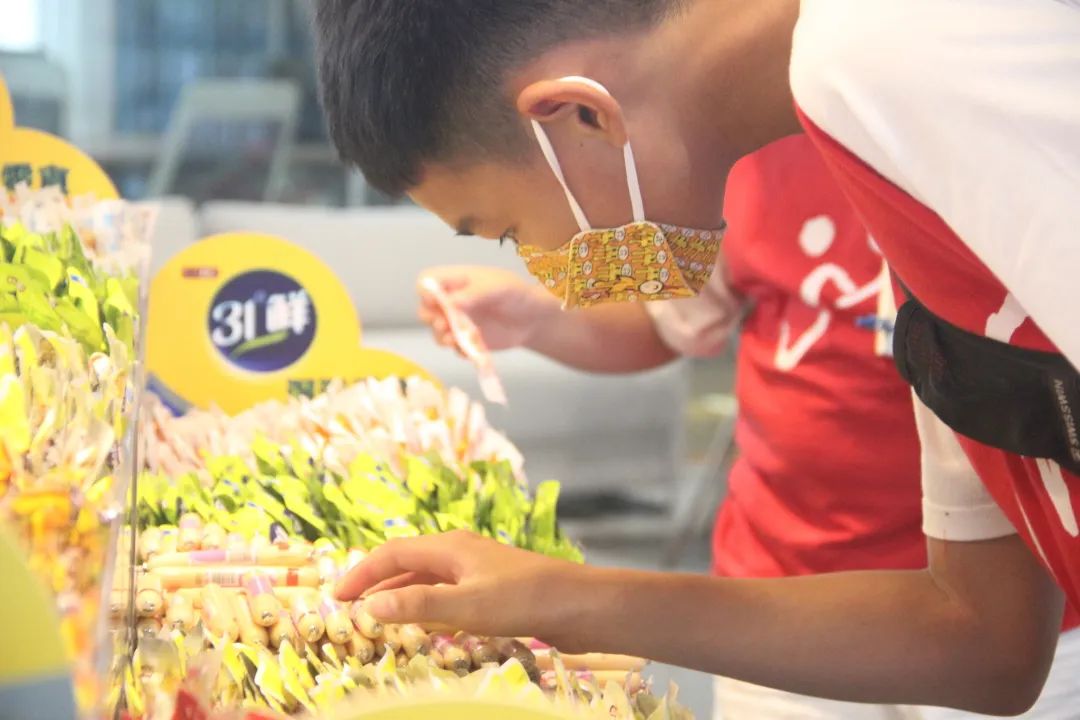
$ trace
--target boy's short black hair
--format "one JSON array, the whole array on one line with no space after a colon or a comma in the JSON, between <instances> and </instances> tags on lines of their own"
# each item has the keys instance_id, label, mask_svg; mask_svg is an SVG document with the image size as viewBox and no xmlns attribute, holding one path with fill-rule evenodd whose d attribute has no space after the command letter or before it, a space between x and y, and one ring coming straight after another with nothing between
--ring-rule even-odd
<instances>
[{"instance_id":1,"label":"boy's short black hair","mask_svg":"<svg viewBox=\"0 0 1080 720\"><path fill-rule=\"evenodd\" d=\"M524 147L524 136L504 84L506 73L563 42L643 28L663 18L680 0L316 0L315 23L321 95L331 137L343 160L357 166L373 186L395 196L416 185L421 164L463 157L508 156Z\"/></svg>"}]
</instances>

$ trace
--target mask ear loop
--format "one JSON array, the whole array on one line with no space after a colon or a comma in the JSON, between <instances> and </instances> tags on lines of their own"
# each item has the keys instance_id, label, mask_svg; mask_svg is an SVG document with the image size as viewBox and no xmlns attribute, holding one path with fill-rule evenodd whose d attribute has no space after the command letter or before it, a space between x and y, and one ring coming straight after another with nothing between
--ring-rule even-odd
<instances>
[{"instance_id":1,"label":"mask ear loop","mask_svg":"<svg viewBox=\"0 0 1080 720\"><path fill-rule=\"evenodd\" d=\"M566 181L556 154L548 136L542 126L537 120L533 119L531 123L542 152L550 168L563 189L572 213L582 232L590 230L591 226L583 210L570 189Z\"/></svg>"},{"instance_id":2,"label":"mask ear loop","mask_svg":"<svg viewBox=\"0 0 1080 720\"><path fill-rule=\"evenodd\" d=\"M634 221L640 223L645 221L645 214L642 194L641 190L634 156L629 140L624 146L624 160L626 171L627 180Z\"/></svg>"},{"instance_id":3,"label":"mask ear loop","mask_svg":"<svg viewBox=\"0 0 1080 720\"><path fill-rule=\"evenodd\" d=\"M569 188L554 149L546 132L538 121L534 119L530 122L542 152L553 173L563 189L573 214L582 232L592 229L590 224L582 208ZM634 155L628 139L623 148L625 171L633 218L636 223L644 222L645 218L643 199ZM583 83L611 97L610 92L600 83L592 79L580 76L568 76L561 78L562 81Z\"/></svg>"}]
</instances>

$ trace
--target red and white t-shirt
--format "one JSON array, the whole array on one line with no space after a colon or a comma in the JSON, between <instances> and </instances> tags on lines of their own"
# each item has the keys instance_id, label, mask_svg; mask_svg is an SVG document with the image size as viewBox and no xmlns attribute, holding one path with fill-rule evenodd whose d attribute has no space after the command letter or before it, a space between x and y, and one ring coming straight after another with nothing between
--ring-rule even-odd
<instances>
[{"instance_id":1,"label":"red and white t-shirt","mask_svg":"<svg viewBox=\"0 0 1080 720\"><path fill-rule=\"evenodd\" d=\"M792 60L791 83L804 126L898 275L930 310L958 327L1023 347L1061 352L1080 368L1080 324L1075 313L1080 265L1080 13L1076 0L803 0ZM976 540L1018 531L1049 568L1074 605L1080 602L1080 480L1049 461L1017 457L955 436L917 402L923 445L925 530L931 536L951 540ZM968 466L974 466L986 490L972 483Z\"/></svg>"},{"instance_id":2,"label":"red and white t-shirt","mask_svg":"<svg viewBox=\"0 0 1080 720\"><path fill-rule=\"evenodd\" d=\"M891 294L881 255L810 141L801 135L779 141L737 163L729 178L724 213L729 225L717 270L699 298L648 304L664 341L683 354L700 356L718 353L731 337L743 312L747 311L738 346L736 393L739 409L736 437L740 452L729 477L729 493L718 514L714 532L714 569L718 574L741 577L771 577L846 570L926 567L925 539L920 528L918 442L908 390L873 330L858 326L859 319L877 317L882 293Z\"/></svg>"}]
</instances>

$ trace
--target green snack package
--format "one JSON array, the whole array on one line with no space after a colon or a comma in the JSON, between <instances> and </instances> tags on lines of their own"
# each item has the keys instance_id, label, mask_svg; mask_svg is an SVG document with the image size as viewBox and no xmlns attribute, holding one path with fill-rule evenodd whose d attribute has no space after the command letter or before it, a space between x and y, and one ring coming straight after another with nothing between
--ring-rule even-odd
<instances>
[{"instance_id":1,"label":"green snack package","mask_svg":"<svg viewBox=\"0 0 1080 720\"><path fill-rule=\"evenodd\" d=\"M263 508L252 502L248 502L234 514L235 525L245 537L252 537L256 535L269 536L273 523L270 517L264 512Z\"/></svg>"},{"instance_id":2,"label":"green snack package","mask_svg":"<svg viewBox=\"0 0 1080 720\"><path fill-rule=\"evenodd\" d=\"M287 528L295 527L295 523L285 504L279 501L270 493L266 491L263 487L252 484L248 486L249 502L260 507L276 522Z\"/></svg>"},{"instance_id":3,"label":"green snack package","mask_svg":"<svg viewBox=\"0 0 1080 720\"><path fill-rule=\"evenodd\" d=\"M311 529L307 534L310 541L328 534L328 527L325 520L318 515L307 496L294 493L288 493L283 498L286 509Z\"/></svg>"},{"instance_id":4,"label":"green snack package","mask_svg":"<svg viewBox=\"0 0 1080 720\"><path fill-rule=\"evenodd\" d=\"M535 541L554 541L557 533L556 518L557 506L561 488L560 482L555 481L548 481L540 483L536 488L531 514L529 520L529 529L531 538Z\"/></svg>"},{"instance_id":5,"label":"green snack package","mask_svg":"<svg viewBox=\"0 0 1080 720\"><path fill-rule=\"evenodd\" d=\"M491 528L492 535L497 541L509 545L518 545L524 530L526 515L512 489L507 487L499 487L495 492L492 505L491 518Z\"/></svg>"},{"instance_id":6,"label":"green snack package","mask_svg":"<svg viewBox=\"0 0 1080 720\"><path fill-rule=\"evenodd\" d=\"M416 456L408 456L407 461L407 474L406 487L422 502L427 503L436 493L443 480L442 476L427 458Z\"/></svg>"},{"instance_id":7,"label":"green snack package","mask_svg":"<svg viewBox=\"0 0 1080 720\"><path fill-rule=\"evenodd\" d=\"M99 326L102 321L101 312L98 299L90 285L90 279L69 266L66 272L67 278L67 297L71 299L75 306L84 312Z\"/></svg>"},{"instance_id":8,"label":"green snack package","mask_svg":"<svg viewBox=\"0 0 1080 720\"><path fill-rule=\"evenodd\" d=\"M119 338L129 347L133 345L137 313L130 302L120 281L114 278L108 278L105 285L106 295L102 308L106 321L114 330Z\"/></svg>"},{"instance_id":9,"label":"green snack package","mask_svg":"<svg viewBox=\"0 0 1080 720\"><path fill-rule=\"evenodd\" d=\"M85 350L90 353L105 349L105 340L102 325L86 312L85 305L80 305L67 296L56 299L55 313L58 317L57 325L62 324L67 327L69 333L82 344Z\"/></svg>"},{"instance_id":10,"label":"green snack package","mask_svg":"<svg viewBox=\"0 0 1080 720\"><path fill-rule=\"evenodd\" d=\"M262 479L264 487L278 497L284 502L287 496L302 497L307 497L310 493L310 488L305 482L296 477L285 473Z\"/></svg>"},{"instance_id":11,"label":"green snack package","mask_svg":"<svg viewBox=\"0 0 1080 720\"><path fill-rule=\"evenodd\" d=\"M21 455L29 449L31 438L31 430L27 420L28 416L25 391L18 377L14 375L2 375L0 379L0 436L11 455Z\"/></svg>"},{"instance_id":12,"label":"green snack package","mask_svg":"<svg viewBox=\"0 0 1080 720\"><path fill-rule=\"evenodd\" d=\"M251 445L251 450L256 460L260 472L267 475L280 475L286 473L286 463L281 454L279 445L266 438L262 433L255 435Z\"/></svg>"},{"instance_id":13,"label":"green snack package","mask_svg":"<svg viewBox=\"0 0 1080 720\"><path fill-rule=\"evenodd\" d=\"M383 530L387 540L400 538L417 537L421 534L419 529L405 518L401 517L394 517L383 520Z\"/></svg>"},{"instance_id":14,"label":"green snack package","mask_svg":"<svg viewBox=\"0 0 1080 720\"><path fill-rule=\"evenodd\" d=\"M69 225L65 225L56 240L56 252L69 268L68 279L71 280L71 268L82 282L85 278L88 283L94 276L92 268L84 253L83 246L73 227Z\"/></svg>"},{"instance_id":15,"label":"green snack package","mask_svg":"<svg viewBox=\"0 0 1080 720\"><path fill-rule=\"evenodd\" d=\"M168 483L162 491L160 506L162 514L167 524L172 525L177 524L180 513L180 508L181 496L179 487L176 484Z\"/></svg>"},{"instance_id":16,"label":"green snack package","mask_svg":"<svg viewBox=\"0 0 1080 720\"><path fill-rule=\"evenodd\" d=\"M337 510L341 517L349 520L355 523L360 521L360 516L353 504L352 505L339 486L332 480L328 480L324 485L322 489L323 496L329 504Z\"/></svg>"},{"instance_id":17,"label":"green snack package","mask_svg":"<svg viewBox=\"0 0 1080 720\"><path fill-rule=\"evenodd\" d=\"M473 530L473 523L466 521L451 513L435 513L435 518L438 523L441 532L448 532L456 530Z\"/></svg>"},{"instance_id":18,"label":"green snack package","mask_svg":"<svg viewBox=\"0 0 1080 720\"><path fill-rule=\"evenodd\" d=\"M373 506L379 508L385 515L396 516L408 516L415 512L416 500L403 486L383 476L358 475L354 474L342 482L341 489L350 501L360 506Z\"/></svg>"},{"instance_id":19,"label":"green snack package","mask_svg":"<svg viewBox=\"0 0 1080 720\"><path fill-rule=\"evenodd\" d=\"M51 292L48 277L38 270L25 265L9 263L0 263L0 290L14 293L31 289L35 289L43 293Z\"/></svg>"},{"instance_id":20,"label":"green snack package","mask_svg":"<svg viewBox=\"0 0 1080 720\"><path fill-rule=\"evenodd\" d=\"M24 248L22 262L29 269L35 272L46 280L48 292L55 292L58 287L67 277L63 263L60 259L43 249L31 248Z\"/></svg>"},{"instance_id":21,"label":"green snack package","mask_svg":"<svg viewBox=\"0 0 1080 720\"><path fill-rule=\"evenodd\" d=\"M218 480L210 491L210 495L212 502L215 507L219 507L227 513L233 513L240 507L243 501L241 489L238 485L230 480L222 478Z\"/></svg>"}]
</instances>

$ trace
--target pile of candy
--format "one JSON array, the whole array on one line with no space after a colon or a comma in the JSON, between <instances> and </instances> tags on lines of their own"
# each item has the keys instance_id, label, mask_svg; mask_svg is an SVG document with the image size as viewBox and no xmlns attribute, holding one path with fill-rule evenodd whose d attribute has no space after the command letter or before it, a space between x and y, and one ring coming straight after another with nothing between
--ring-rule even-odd
<instances>
[{"instance_id":1,"label":"pile of candy","mask_svg":"<svg viewBox=\"0 0 1080 720\"><path fill-rule=\"evenodd\" d=\"M218 653L226 671L218 674L207 700L214 707L257 706L285 712L323 708L360 688L382 686L388 677L415 678L462 676L513 660L537 686L554 692L560 685L552 650L539 642L432 632L415 625L382 625L366 612L362 601L345 604L334 599L331 589L341 574L364 556L359 550L344 554L324 542L314 544L280 538L277 544L226 536L219 525L203 525L197 516L182 516L177 531L153 529L142 534L139 548L140 570L134 599L142 662L152 668L169 667L172 675L209 652ZM643 660L619 656L593 655L568 658L562 662L576 682L616 682L631 695L642 689ZM161 683L136 672L126 695L134 716L157 716L147 706L169 701L170 693L158 696ZM117 593L112 611L122 617L125 597Z\"/></svg>"},{"instance_id":2,"label":"pile of candy","mask_svg":"<svg viewBox=\"0 0 1080 720\"><path fill-rule=\"evenodd\" d=\"M461 475L475 462L508 461L517 480L524 485L523 460L516 447L488 424L483 406L455 387L446 392L422 378L370 380L347 386L336 384L314 398L294 398L287 402L269 401L231 417L219 411L193 411L177 419L159 404L147 413L151 426L145 432L156 440L148 450L147 468L174 476L203 469L206 457L236 456L252 463L256 438L261 436L280 445L297 444L307 455L318 458L327 467L342 473L357 455L368 454L389 465L390 470L399 475L405 473L405 456L432 456Z\"/></svg>"},{"instance_id":3,"label":"pile of candy","mask_svg":"<svg viewBox=\"0 0 1080 720\"><path fill-rule=\"evenodd\" d=\"M139 212L117 203L98 213L87 201L77 210L55 187L35 192L19 186L14 193L0 192L0 401L0 519L11 528L27 554L29 566L56 595L63 639L75 667L80 706L87 710L96 704L98 673L94 660L100 633L103 578L110 561L110 532L123 509L124 479L118 476L134 398L132 349L137 325L139 259L145 257L147 225ZM107 247L127 249L112 258Z\"/></svg>"},{"instance_id":4,"label":"pile of candy","mask_svg":"<svg viewBox=\"0 0 1080 720\"><path fill-rule=\"evenodd\" d=\"M95 203L90 198L67 199L56 186L34 191L20 185L13 194L0 191L0 247L4 253L0 267L0 319L15 327L26 324L68 335L78 340L88 354L109 350L103 328L108 325L130 349L133 343L137 316L139 278L148 260L148 236L153 217L147 210L118 201Z\"/></svg>"},{"instance_id":5,"label":"pile of candy","mask_svg":"<svg viewBox=\"0 0 1080 720\"><path fill-rule=\"evenodd\" d=\"M396 709L407 711L400 717L441 717L453 709L452 717L517 717L595 720L692 720L692 714L677 703L677 689L672 685L666 698L658 698L643 684L604 679L568 670L567 659L555 653L546 656L548 687L531 682L529 667L515 656L500 655L501 660L464 675L442 668L428 656L418 653L403 663L402 656L387 652L378 662L363 666L330 653L320 656L309 649L297 653L287 641L278 654L229 645L191 655L191 646L201 640L148 640L140 647L126 684L128 697L134 699L129 716L141 720L192 717L255 720L288 720L287 712L306 711L305 718L333 720L399 716L387 714ZM220 704L222 686L231 697L229 704Z\"/></svg>"},{"instance_id":6,"label":"pile of candy","mask_svg":"<svg viewBox=\"0 0 1080 720\"><path fill-rule=\"evenodd\" d=\"M140 646L126 695L134 716L157 717L157 709L175 700L182 669L216 656L221 668L205 694L211 708L253 706L286 712L321 709L364 687L412 687L412 683L482 674L497 666L518 668L534 689L554 692L561 686L550 649L531 641L430 632L417 626L382 626L365 612L362 602L343 604L332 598L332 585L369 550L392 538L470 529L509 544L580 562L582 553L556 526L559 483L543 482L530 494L516 449L488 426L481 407L456 390L445 392L426 381L389 379L335 387L313 399L263 405L233 418L207 411L172 419L161 407L153 409L148 468L139 478L139 573L135 598ZM642 660L589 655L569 660L574 684L614 682L631 695L641 689ZM121 614L126 594L117 591L112 610Z\"/></svg>"},{"instance_id":7,"label":"pile of candy","mask_svg":"<svg viewBox=\"0 0 1080 720\"><path fill-rule=\"evenodd\" d=\"M393 437L415 437L419 427L440 428L448 437L444 448L467 447L469 437L493 437L476 406L465 400L463 413L472 420L470 432L454 438L463 425L444 420L463 395L452 390L445 394L423 381L409 381L403 394L400 381L392 380L333 391L310 401L297 401L295 414L267 414L268 435L259 434L250 424L264 413L241 415L240 430L220 430L226 444L211 445L217 427L158 418L158 445L169 443L173 451L183 446L186 471L180 475L146 472L139 481L139 515L142 528L161 528L161 542L168 546L179 541L179 518L186 513L206 527L203 536L211 538L210 550L224 548L229 535L266 544L292 538L333 543L339 550L370 549L392 538L470 529L508 544L580 562L581 551L558 530L555 517L560 485L552 481L539 484L531 495L509 460L501 459L498 452L454 452L448 464L444 453L413 454L408 443L398 447ZM180 424L206 433L207 444L178 442ZM401 399L390 408L411 407L409 412L382 414L387 408L372 405L380 397ZM393 444L376 453L365 450L379 433ZM345 401L355 400L360 410Z\"/></svg>"}]
</instances>

